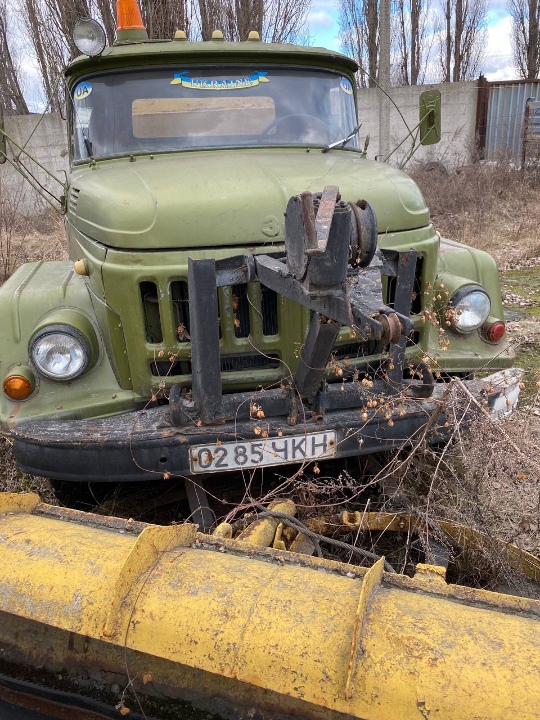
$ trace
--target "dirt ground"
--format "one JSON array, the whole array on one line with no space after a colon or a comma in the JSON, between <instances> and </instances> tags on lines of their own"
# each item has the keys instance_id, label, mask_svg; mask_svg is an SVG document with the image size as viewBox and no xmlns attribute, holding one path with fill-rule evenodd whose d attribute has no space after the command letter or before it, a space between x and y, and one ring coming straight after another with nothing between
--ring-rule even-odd
<instances>
[{"instance_id":1,"label":"dirt ground","mask_svg":"<svg viewBox=\"0 0 540 720\"><path fill-rule=\"evenodd\" d=\"M506 563L500 552L494 552L492 538L498 537L540 557L540 467L536 459L540 427L540 179L539 175L524 176L507 165L493 166L474 165L449 172L441 163L414 167L410 172L420 186L431 209L433 221L443 235L490 252L499 264L508 329L520 364L526 370L521 406L511 419L497 424L481 418L468 436L457 432L455 441L441 451L423 447L391 457L377 458L339 472L307 471L301 479L276 477L271 495L285 488L304 509L300 517L308 521L316 505L347 507L347 499L355 498L354 509L404 510L431 523L443 518L472 527L483 536L482 547L471 559L465 552L455 561L458 582L494 588L504 584L525 595L538 593ZM39 258L58 259L66 257L62 221L50 214L28 221L4 209L0 214L0 284L22 262ZM10 453L10 440L2 437L0 451L0 489L12 491L37 490L45 501L56 502L47 480L23 475L15 469ZM123 507L110 501L102 510L134 515L138 511L132 502ZM139 508L153 506L153 515L144 519L156 519L156 494L140 498ZM381 538L364 538L372 548L379 550ZM230 512L233 502L223 507L223 514ZM375 486L383 488L376 494L371 490ZM365 490L360 504L359 491ZM414 554L409 547L404 554Z\"/></svg>"}]
</instances>

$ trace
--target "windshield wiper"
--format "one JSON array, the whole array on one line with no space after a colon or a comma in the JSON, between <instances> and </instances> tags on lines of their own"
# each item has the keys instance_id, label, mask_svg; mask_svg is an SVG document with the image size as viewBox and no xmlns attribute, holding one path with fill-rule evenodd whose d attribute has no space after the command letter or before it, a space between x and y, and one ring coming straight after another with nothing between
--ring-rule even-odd
<instances>
[{"instance_id":1,"label":"windshield wiper","mask_svg":"<svg viewBox=\"0 0 540 720\"><path fill-rule=\"evenodd\" d=\"M337 147L342 148L357 134L363 124L361 122L352 132L343 139L339 140L324 147L321 152L325 153L332 149L337 148Z\"/></svg>"}]
</instances>

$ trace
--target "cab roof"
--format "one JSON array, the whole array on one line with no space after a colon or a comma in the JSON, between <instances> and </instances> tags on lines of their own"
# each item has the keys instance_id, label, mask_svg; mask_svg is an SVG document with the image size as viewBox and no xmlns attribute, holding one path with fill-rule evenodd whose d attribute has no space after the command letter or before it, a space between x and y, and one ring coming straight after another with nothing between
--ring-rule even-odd
<instances>
[{"instance_id":1,"label":"cab roof","mask_svg":"<svg viewBox=\"0 0 540 720\"><path fill-rule=\"evenodd\" d=\"M124 43L106 47L101 55L95 57L79 56L66 67L65 74L68 80L89 72L98 72L103 70L145 66L160 66L174 64L240 64L297 66L325 68L351 73L355 73L359 67L354 60L340 53L319 47L312 47L289 44L277 44L251 40L240 42L231 42L220 40L193 42L185 40L148 40L146 41Z\"/></svg>"}]
</instances>

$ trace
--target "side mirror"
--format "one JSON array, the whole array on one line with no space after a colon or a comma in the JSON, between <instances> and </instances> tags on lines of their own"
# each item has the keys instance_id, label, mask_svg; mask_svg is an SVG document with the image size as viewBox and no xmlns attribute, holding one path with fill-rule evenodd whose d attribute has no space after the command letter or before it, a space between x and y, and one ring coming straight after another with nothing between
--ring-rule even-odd
<instances>
[{"instance_id":1,"label":"side mirror","mask_svg":"<svg viewBox=\"0 0 540 720\"><path fill-rule=\"evenodd\" d=\"M5 163L7 156L7 148L6 137L4 129L4 123L2 106L0 104L0 164Z\"/></svg>"},{"instance_id":2,"label":"side mirror","mask_svg":"<svg viewBox=\"0 0 540 720\"><path fill-rule=\"evenodd\" d=\"M422 92L420 96L419 112L420 120L420 141L421 145L430 145L438 143L441 138L441 93L437 90L428 90Z\"/></svg>"}]
</instances>

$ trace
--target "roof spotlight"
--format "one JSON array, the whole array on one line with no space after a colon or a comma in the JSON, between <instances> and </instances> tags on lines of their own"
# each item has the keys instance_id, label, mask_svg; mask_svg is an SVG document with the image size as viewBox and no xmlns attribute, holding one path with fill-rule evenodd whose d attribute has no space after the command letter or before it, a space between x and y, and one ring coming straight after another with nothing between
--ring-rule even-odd
<instances>
[{"instance_id":1,"label":"roof spotlight","mask_svg":"<svg viewBox=\"0 0 540 720\"><path fill-rule=\"evenodd\" d=\"M106 43L106 37L104 29L96 20L89 18L82 18L77 21L73 29L72 35L75 44L81 53L90 56L96 56L101 54L105 47Z\"/></svg>"}]
</instances>

